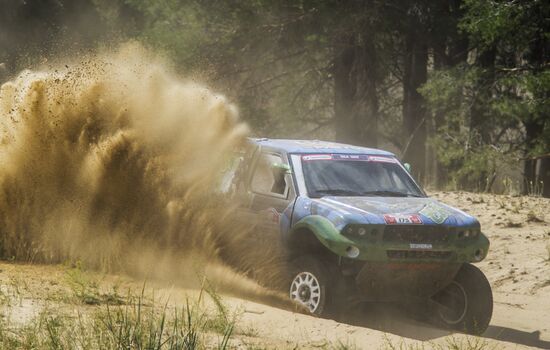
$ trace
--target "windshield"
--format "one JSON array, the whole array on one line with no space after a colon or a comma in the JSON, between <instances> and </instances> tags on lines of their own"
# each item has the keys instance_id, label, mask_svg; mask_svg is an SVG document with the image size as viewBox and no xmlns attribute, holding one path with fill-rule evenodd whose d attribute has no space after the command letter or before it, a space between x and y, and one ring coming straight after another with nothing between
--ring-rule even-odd
<instances>
[{"instance_id":1,"label":"windshield","mask_svg":"<svg viewBox=\"0 0 550 350\"><path fill-rule=\"evenodd\" d=\"M313 198L319 198L325 196L374 196L397 197L424 197L424 194L398 162L395 158L382 156L334 154L311 154L301 156L303 173L308 195Z\"/></svg>"}]
</instances>

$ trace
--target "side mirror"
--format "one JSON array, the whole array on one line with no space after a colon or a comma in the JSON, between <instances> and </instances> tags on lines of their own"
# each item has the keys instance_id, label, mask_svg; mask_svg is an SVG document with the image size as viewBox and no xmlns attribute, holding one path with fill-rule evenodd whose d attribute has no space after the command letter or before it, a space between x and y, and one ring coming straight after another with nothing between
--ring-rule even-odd
<instances>
[{"instance_id":1,"label":"side mirror","mask_svg":"<svg viewBox=\"0 0 550 350\"><path fill-rule=\"evenodd\" d=\"M272 163L271 165L271 169L274 170L281 171L285 173L291 173L291 169L289 165L281 163Z\"/></svg>"},{"instance_id":2,"label":"side mirror","mask_svg":"<svg viewBox=\"0 0 550 350\"><path fill-rule=\"evenodd\" d=\"M284 164L280 163L272 163L271 170L273 174L273 178L274 182L272 187L271 192L276 194L285 195L287 186L285 179L286 174L290 174L290 169L289 165Z\"/></svg>"},{"instance_id":3,"label":"side mirror","mask_svg":"<svg viewBox=\"0 0 550 350\"><path fill-rule=\"evenodd\" d=\"M405 163L403 164L405 168L407 171L407 172L411 173L412 168L410 164L409 163Z\"/></svg>"}]
</instances>

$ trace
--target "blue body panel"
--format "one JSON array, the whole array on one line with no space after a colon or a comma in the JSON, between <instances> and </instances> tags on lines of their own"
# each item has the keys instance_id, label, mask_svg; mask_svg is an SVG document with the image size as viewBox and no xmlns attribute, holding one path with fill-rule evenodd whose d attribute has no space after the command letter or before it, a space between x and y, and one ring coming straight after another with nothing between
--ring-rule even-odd
<instances>
[{"instance_id":1,"label":"blue body panel","mask_svg":"<svg viewBox=\"0 0 550 350\"><path fill-rule=\"evenodd\" d=\"M441 225L453 227L475 227L479 225L478 221L472 216L457 209L441 203L431 198L373 197L334 197L329 196L318 199L313 199L305 197L300 197L296 199L292 220L294 224L309 215L320 215L330 220L339 231L349 224L377 224L387 225L383 215L419 215L422 221L422 225ZM444 220L437 223L432 217L423 214L423 209L428 206L436 208L443 214ZM284 236L291 227L285 225L282 230Z\"/></svg>"}]
</instances>

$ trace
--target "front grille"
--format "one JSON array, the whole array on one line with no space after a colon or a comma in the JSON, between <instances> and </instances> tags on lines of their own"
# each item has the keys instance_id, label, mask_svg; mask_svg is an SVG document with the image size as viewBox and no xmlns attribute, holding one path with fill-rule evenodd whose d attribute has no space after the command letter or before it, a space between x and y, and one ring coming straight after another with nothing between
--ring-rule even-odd
<instances>
[{"instance_id":1,"label":"front grille","mask_svg":"<svg viewBox=\"0 0 550 350\"><path fill-rule=\"evenodd\" d=\"M384 230L383 240L387 242L396 242L419 243L428 243L445 242L449 240L450 234L449 229L444 226L407 225L387 225Z\"/></svg>"},{"instance_id":2,"label":"front grille","mask_svg":"<svg viewBox=\"0 0 550 350\"><path fill-rule=\"evenodd\" d=\"M452 255L452 251L427 251L405 250L388 250L387 253L388 258L393 259L399 259L403 260L408 259L427 259L446 260L450 259Z\"/></svg>"}]
</instances>

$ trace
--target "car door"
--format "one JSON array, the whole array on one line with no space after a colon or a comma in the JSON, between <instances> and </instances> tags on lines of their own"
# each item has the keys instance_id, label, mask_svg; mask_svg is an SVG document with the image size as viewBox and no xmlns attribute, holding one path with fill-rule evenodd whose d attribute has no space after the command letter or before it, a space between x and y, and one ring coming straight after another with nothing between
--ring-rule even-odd
<instances>
[{"instance_id":1,"label":"car door","mask_svg":"<svg viewBox=\"0 0 550 350\"><path fill-rule=\"evenodd\" d=\"M273 235L279 237L280 219L285 209L291 209L291 204L295 198L295 192L287 159L281 153L266 151L262 151L258 156L254 165L248 189L251 200L249 209L256 217L258 221L258 233L266 238Z\"/></svg>"}]
</instances>

